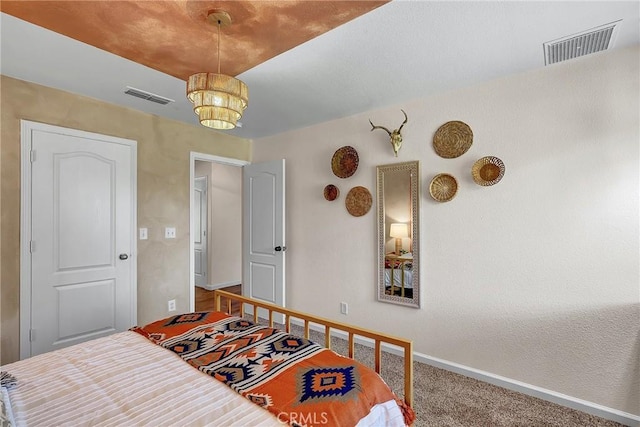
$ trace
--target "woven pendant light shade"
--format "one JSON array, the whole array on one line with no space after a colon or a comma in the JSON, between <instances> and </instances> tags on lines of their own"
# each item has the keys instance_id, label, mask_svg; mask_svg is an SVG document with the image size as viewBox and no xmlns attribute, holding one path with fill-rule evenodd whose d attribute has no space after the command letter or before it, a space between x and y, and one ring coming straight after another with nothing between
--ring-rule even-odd
<instances>
[{"instance_id":1,"label":"woven pendant light shade","mask_svg":"<svg viewBox=\"0 0 640 427\"><path fill-rule=\"evenodd\" d=\"M235 128L248 104L248 88L245 83L233 77L222 74L212 73L196 73L189 77L187 85L187 97L194 105L194 113L199 116L200 123L204 126L216 129L226 130Z\"/></svg>"},{"instance_id":2,"label":"woven pendant light shade","mask_svg":"<svg viewBox=\"0 0 640 427\"><path fill-rule=\"evenodd\" d=\"M187 96L194 106L194 112L199 118L200 123L204 126L221 130L229 130L235 128L248 104L248 88L245 83L231 76L220 74L220 27L230 25L232 20L227 12L220 10L211 10L206 18L210 24L217 25L218 33L218 68L217 73L207 72L200 72L189 76L187 83Z\"/></svg>"}]
</instances>

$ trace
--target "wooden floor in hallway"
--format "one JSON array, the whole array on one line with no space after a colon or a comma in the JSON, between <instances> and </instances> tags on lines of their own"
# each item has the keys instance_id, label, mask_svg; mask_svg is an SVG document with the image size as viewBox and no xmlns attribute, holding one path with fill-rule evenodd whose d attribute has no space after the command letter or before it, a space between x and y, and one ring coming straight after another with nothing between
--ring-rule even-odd
<instances>
[{"instance_id":1,"label":"wooden floor in hallway","mask_svg":"<svg viewBox=\"0 0 640 427\"><path fill-rule=\"evenodd\" d=\"M213 292L197 286L195 288L195 311L215 311ZM228 292L240 295L242 294L242 288L240 284L238 285L232 286L220 289ZM232 303L232 314L239 315L240 308L239 307L239 303ZM225 302L223 299L222 303L224 306Z\"/></svg>"}]
</instances>

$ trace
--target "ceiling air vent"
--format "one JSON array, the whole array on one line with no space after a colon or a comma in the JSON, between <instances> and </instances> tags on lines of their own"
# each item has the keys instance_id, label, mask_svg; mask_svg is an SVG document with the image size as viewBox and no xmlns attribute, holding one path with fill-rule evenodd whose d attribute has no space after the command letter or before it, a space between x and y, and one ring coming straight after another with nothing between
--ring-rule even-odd
<instances>
[{"instance_id":1,"label":"ceiling air vent","mask_svg":"<svg viewBox=\"0 0 640 427\"><path fill-rule=\"evenodd\" d=\"M612 48L617 28L621 20L610 23L576 34L559 39L544 43L545 61L545 65L548 65Z\"/></svg>"},{"instance_id":2,"label":"ceiling air vent","mask_svg":"<svg viewBox=\"0 0 640 427\"><path fill-rule=\"evenodd\" d=\"M160 104L165 105L171 102L175 102L174 100L167 98L151 93L135 88L127 86L124 92L126 94Z\"/></svg>"}]
</instances>

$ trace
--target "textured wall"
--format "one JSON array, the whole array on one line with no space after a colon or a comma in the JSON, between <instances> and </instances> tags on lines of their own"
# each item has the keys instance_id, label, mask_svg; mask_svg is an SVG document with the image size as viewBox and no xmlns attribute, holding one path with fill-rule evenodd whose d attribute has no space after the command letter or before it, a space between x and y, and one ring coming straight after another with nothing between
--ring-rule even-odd
<instances>
[{"instance_id":1,"label":"textured wall","mask_svg":"<svg viewBox=\"0 0 640 427\"><path fill-rule=\"evenodd\" d=\"M167 315L167 300L176 298L178 311L187 311L189 307L189 266L188 243L189 215L189 151L245 160L250 160L251 142L203 128L168 120L86 98L2 76L1 113L1 232L0 294L1 298L1 363L9 363L19 358L19 268L20 180L20 119L24 119L136 140L138 151L138 227L148 227L149 239L138 243L138 323L143 324ZM177 230L177 239L167 240L162 237L165 226L174 226Z\"/></svg>"},{"instance_id":2,"label":"textured wall","mask_svg":"<svg viewBox=\"0 0 640 427\"><path fill-rule=\"evenodd\" d=\"M287 159L287 306L412 338L418 352L631 413L640 414L639 188L639 48L602 53L457 91L254 141L254 162L283 157ZM412 160L421 161L421 257L422 309L406 308L376 301L376 207L363 217L353 218L345 210L344 197L352 186L364 185L375 194L375 165ZM474 131L474 146L458 159L442 159L432 150L432 136L439 126L450 120L463 120ZM496 186L484 188L474 184L469 171L475 160L488 154L500 157L506 164L506 176ZM360 167L352 177L343 180L333 176L329 163L334 150L344 145L353 145L360 154ZM459 193L450 203L435 203L428 194L428 185L433 176L444 171L458 178ZM404 145L395 159L384 132L370 132L369 121L392 128L401 123L403 107L410 119L403 129ZM321 193L328 183L339 185L341 198L327 203ZM349 302L349 316L339 315L339 301Z\"/></svg>"}]
</instances>

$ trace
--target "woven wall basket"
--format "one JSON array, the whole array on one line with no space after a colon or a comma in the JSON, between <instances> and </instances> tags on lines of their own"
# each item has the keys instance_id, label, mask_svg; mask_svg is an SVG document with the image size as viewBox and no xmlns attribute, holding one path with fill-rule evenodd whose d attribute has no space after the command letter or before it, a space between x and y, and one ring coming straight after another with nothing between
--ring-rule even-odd
<instances>
[{"instance_id":1,"label":"woven wall basket","mask_svg":"<svg viewBox=\"0 0 640 427\"><path fill-rule=\"evenodd\" d=\"M476 161L472 167L471 173L474 180L478 185L485 186L490 186L499 182L505 174L505 166L502 160L494 156L486 156Z\"/></svg>"},{"instance_id":2,"label":"woven wall basket","mask_svg":"<svg viewBox=\"0 0 640 427\"><path fill-rule=\"evenodd\" d=\"M431 197L438 202L448 202L454 198L458 190L458 184L456 179L451 175L442 173L435 176L430 183L429 190Z\"/></svg>"},{"instance_id":3,"label":"woven wall basket","mask_svg":"<svg viewBox=\"0 0 640 427\"><path fill-rule=\"evenodd\" d=\"M348 193L345 200L345 205L348 212L352 215L357 217L365 215L370 209L372 205L372 196L368 189L362 186L358 186L351 189Z\"/></svg>"},{"instance_id":4,"label":"woven wall basket","mask_svg":"<svg viewBox=\"0 0 640 427\"><path fill-rule=\"evenodd\" d=\"M334 154L331 161L331 165L334 175L340 178L347 178L353 175L358 168L359 158L357 151L352 146L345 146L338 149Z\"/></svg>"},{"instance_id":5,"label":"woven wall basket","mask_svg":"<svg viewBox=\"0 0 640 427\"><path fill-rule=\"evenodd\" d=\"M438 128L433 139L433 145L434 149L438 155L444 158L457 158L469 150L473 142L473 133L470 127L462 121L449 121Z\"/></svg>"}]
</instances>

